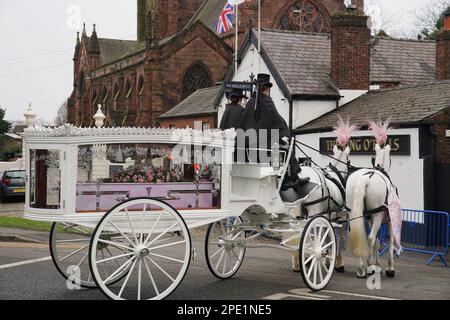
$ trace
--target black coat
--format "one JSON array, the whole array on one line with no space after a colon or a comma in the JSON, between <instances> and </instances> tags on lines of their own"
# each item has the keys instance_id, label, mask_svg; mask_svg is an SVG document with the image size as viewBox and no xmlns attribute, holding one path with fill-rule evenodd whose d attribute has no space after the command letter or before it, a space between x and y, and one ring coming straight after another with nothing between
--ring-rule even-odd
<instances>
[{"instance_id":1,"label":"black coat","mask_svg":"<svg viewBox=\"0 0 450 320\"><path fill-rule=\"evenodd\" d=\"M269 130L269 138L270 136L270 130L275 129L280 130L279 137L280 139L284 137L290 137L290 131L288 126L286 122L283 117L279 114L271 97L262 94L260 99L260 103L256 112L256 128L259 130L264 129Z\"/></svg>"},{"instance_id":2,"label":"black coat","mask_svg":"<svg viewBox=\"0 0 450 320\"><path fill-rule=\"evenodd\" d=\"M257 129L255 115L255 99L254 97L250 98L246 105L243 117L239 126L239 128L245 131L249 130L250 129Z\"/></svg>"},{"instance_id":3,"label":"black coat","mask_svg":"<svg viewBox=\"0 0 450 320\"><path fill-rule=\"evenodd\" d=\"M241 105L235 104L227 104L226 109L221 121L220 128L221 130L225 130L233 128L237 129L240 128L240 124L244 114L244 110Z\"/></svg>"}]
</instances>

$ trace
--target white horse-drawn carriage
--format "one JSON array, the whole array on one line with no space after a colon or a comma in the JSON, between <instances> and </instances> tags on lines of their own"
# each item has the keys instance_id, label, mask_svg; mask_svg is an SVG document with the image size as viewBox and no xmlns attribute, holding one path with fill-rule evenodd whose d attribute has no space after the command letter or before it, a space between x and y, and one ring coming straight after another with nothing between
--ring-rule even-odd
<instances>
[{"instance_id":1,"label":"white horse-drawn carriage","mask_svg":"<svg viewBox=\"0 0 450 320\"><path fill-rule=\"evenodd\" d=\"M272 150L270 163L234 163L235 131L210 131L120 128L78 128L67 125L56 129L32 128L26 130L25 137L28 177L25 215L28 219L54 222L50 237L51 254L58 270L72 286L97 287L111 299L163 299L173 292L183 280L195 253L191 240L191 233L194 229L209 225L205 242L206 261L212 274L221 279L231 278L237 273L243 261L247 247L258 246L252 240L266 236L281 240L277 247L270 242L260 241L259 246L282 249L292 254L299 253L301 275L306 285L313 290L325 289L333 276L338 248L335 235L335 226L327 213L311 216L304 215L300 205L308 196L283 196L282 184L295 150L294 140L285 150ZM311 184L308 194L321 187L317 184Z\"/></svg>"}]
</instances>

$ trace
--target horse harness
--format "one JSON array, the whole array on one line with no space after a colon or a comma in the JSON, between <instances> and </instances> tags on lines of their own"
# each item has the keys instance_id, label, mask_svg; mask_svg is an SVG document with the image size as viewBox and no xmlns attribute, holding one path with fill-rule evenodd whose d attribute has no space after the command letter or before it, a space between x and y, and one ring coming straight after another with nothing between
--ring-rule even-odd
<instances>
[{"instance_id":1,"label":"horse harness","mask_svg":"<svg viewBox=\"0 0 450 320\"><path fill-rule=\"evenodd\" d=\"M322 197L316 200L304 203L302 207L305 215L306 215L306 208L323 202L328 201L328 211L319 214L331 214L331 201L335 204L339 211L345 208L345 205L341 205L331 196L330 191L327 185L326 181L323 181L321 190L322 192ZM333 172L337 174L339 180L331 176L329 172L324 169L320 169L325 179L330 181L337 186L342 196L344 204L346 201L346 195L345 190L346 180L342 177L341 173L337 169L337 168L330 164L329 167ZM321 181L322 183L322 177L318 171L319 170L315 170ZM328 195L325 195L325 188L326 188Z\"/></svg>"}]
</instances>

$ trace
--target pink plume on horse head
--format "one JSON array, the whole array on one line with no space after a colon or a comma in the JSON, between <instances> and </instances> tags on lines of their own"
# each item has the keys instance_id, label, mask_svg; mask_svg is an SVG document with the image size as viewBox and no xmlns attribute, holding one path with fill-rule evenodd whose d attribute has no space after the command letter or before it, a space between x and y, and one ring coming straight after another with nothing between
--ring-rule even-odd
<instances>
[{"instance_id":1,"label":"pink plume on horse head","mask_svg":"<svg viewBox=\"0 0 450 320\"><path fill-rule=\"evenodd\" d=\"M350 121L344 122L344 121L340 115L338 115L338 123L337 127L335 127L333 132L337 135L337 144L340 146L346 146L350 140L353 134L357 129L357 126L353 125L350 124Z\"/></svg>"},{"instance_id":2,"label":"pink plume on horse head","mask_svg":"<svg viewBox=\"0 0 450 320\"><path fill-rule=\"evenodd\" d=\"M388 137L388 133L391 117L384 122L384 123L381 121L377 123L373 122L374 121L369 121L369 128L372 132L374 136L376 139L378 145L382 146L386 144Z\"/></svg>"}]
</instances>

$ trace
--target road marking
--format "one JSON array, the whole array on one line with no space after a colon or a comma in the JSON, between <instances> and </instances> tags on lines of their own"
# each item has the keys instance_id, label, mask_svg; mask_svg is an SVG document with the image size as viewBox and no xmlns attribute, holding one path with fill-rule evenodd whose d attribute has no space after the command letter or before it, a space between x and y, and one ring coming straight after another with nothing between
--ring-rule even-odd
<instances>
[{"instance_id":1,"label":"road marking","mask_svg":"<svg viewBox=\"0 0 450 320\"><path fill-rule=\"evenodd\" d=\"M338 295L351 296L357 298L363 298L375 300L399 300L397 299L383 297L367 295L335 291L325 290L320 291L320 293L312 293L307 289L293 289L295 290L290 290L290 292L286 294L284 293L279 293L268 296L262 299L269 300L280 300L288 298L292 298L308 300L329 300L333 298L330 296L323 295L323 293L328 294Z\"/></svg>"},{"instance_id":2,"label":"road marking","mask_svg":"<svg viewBox=\"0 0 450 320\"><path fill-rule=\"evenodd\" d=\"M12 248L16 249L19 248L38 249L48 249L49 245L46 243L35 243L17 242L0 242L0 248Z\"/></svg>"},{"instance_id":3,"label":"road marking","mask_svg":"<svg viewBox=\"0 0 450 320\"><path fill-rule=\"evenodd\" d=\"M29 260L15 263L3 265L0 265L0 270L5 269L21 266L25 265L32 264L40 262L48 261L52 259L50 256L48 257L42 258Z\"/></svg>"},{"instance_id":4,"label":"road marking","mask_svg":"<svg viewBox=\"0 0 450 320\"><path fill-rule=\"evenodd\" d=\"M399 299L383 297L378 296L374 296L359 294L350 293L334 291L324 290L322 292L326 293L342 295L355 296L353 297L368 298L378 300L399 300Z\"/></svg>"}]
</instances>

